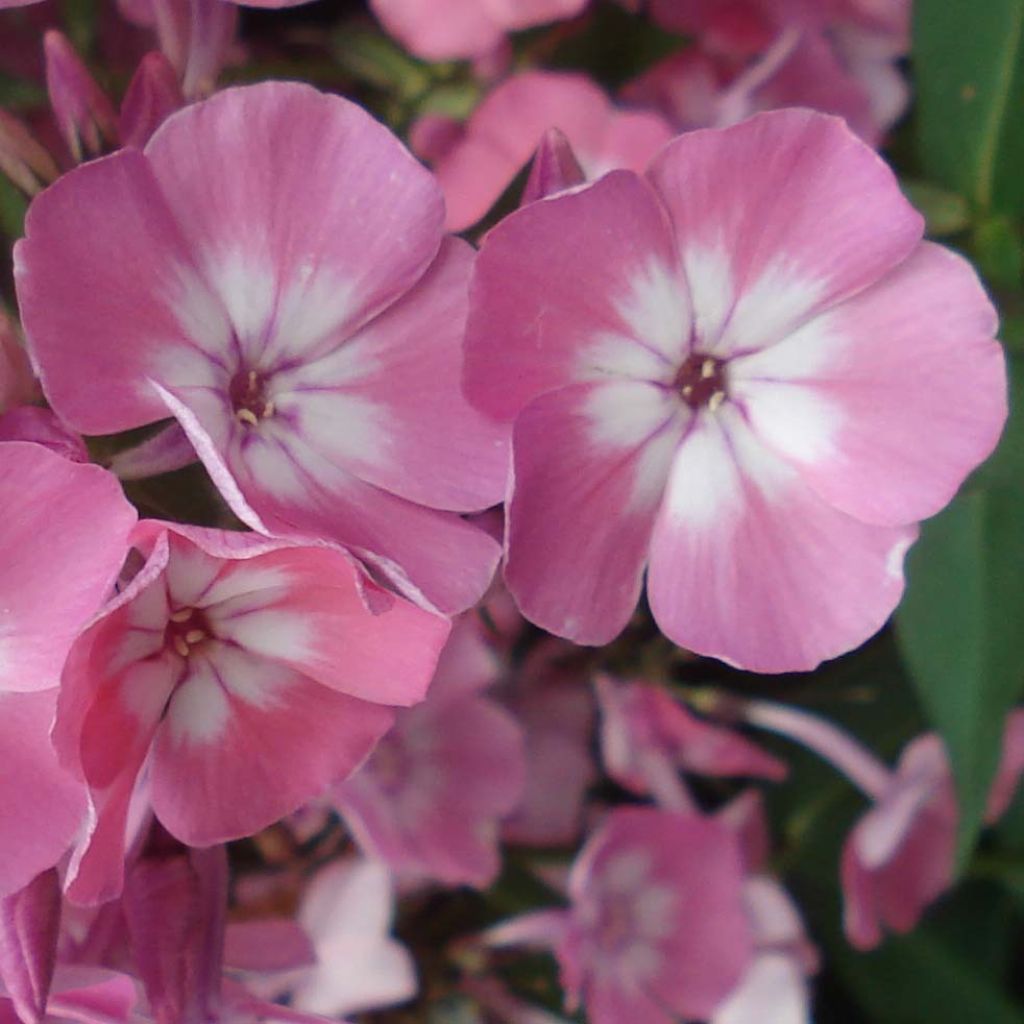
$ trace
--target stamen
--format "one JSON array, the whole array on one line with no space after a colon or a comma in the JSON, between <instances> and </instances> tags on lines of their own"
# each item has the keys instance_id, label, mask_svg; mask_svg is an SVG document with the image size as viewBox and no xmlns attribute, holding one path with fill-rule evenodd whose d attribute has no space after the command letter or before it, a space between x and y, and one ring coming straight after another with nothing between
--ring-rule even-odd
<instances>
[{"instance_id":1,"label":"stamen","mask_svg":"<svg viewBox=\"0 0 1024 1024\"><path fill-rule=\"evenodd\" d=\"M184 639L188 645L194 645L207 637L206 632L200 629L193 629L186 632Z\"/></svg>"},{"instance_id":2,"label":"stamen","mask_svg":"<svg viewBox=\"0 0 1024 1024\"><path fill-rule=\"evenodd\" d=\"M235 411L236 418L240 421L249 425L254 426L258 424L259 420L255 414L250 409L243 407Z\"/></svg>"},{"instance_id":3,"label":"stamen","mask_svg":"<svg viewBox=\"0 0 1024 1024\"><path fill-rule=\"evenodd\" d=\"M171 614L170 617L171 622L178 623L186 622L193 614L193 610L190 608L185 608Z\"/></svg>"},{"instance_id":4,"label":"stamen","mask_svg":"<svg viewBox=\"0 0 1024 1024\"><path fill-rule=\"evenodd\" d=\"M172 642L175 650L181 657L187 658L190 653L190 648L184 637L179 635L175 635Z\"/></svg>"}]
</instances>

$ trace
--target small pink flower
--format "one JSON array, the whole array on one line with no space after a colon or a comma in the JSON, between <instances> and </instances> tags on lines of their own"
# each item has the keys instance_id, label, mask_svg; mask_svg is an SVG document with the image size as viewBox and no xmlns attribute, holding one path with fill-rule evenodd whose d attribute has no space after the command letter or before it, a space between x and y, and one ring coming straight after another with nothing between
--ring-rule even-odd
<instances>
[{"instance_id":1,"label":"small pink flower","mask_svg":"<svg viewBox=\"0 0 1024 1024\"><path fill-rule=\"evenodd\" d=\"M334 804L369 853L385 861L395 873L434 879L449 885L489 886L500 870L499 823L521 800L526 770L522 731L510 713L479 690L495 677L494 655L482 644L474 617L461 619L440 659L427 699L420 706L398 713L395 726L357 773L333 791Z\"/></svg>"},{"instance_id":2,"label":"small pink flower","mask_svg":"<svg viewBox=\"0 0 1024 1024\"><path fill-rule=\"evenodd\" d=\"M906 201L889 169L838 120L808 111L779 111L724 130L685 134L661 151L645 177L617 170L589 187L519 209L487 234L476 268L467 336L466 391L484 412L513 422L514 480L508 512L506 583L526 618L552 632L584 644L606 644L622 630L637 603L646 569L648 600L659 627L678 645L760 672L808 669L861 643L882 625L902 595L902 557L917 535L917 521L938 512L995 444L1006 416L1005 370L993 309L970 266L955 254L921 240L922 220Z\"/></svg>"},{"instance_id":3,"label":"small pink flower","mask_svg":"<svg viewBox=\"0 0 1024 1024\"><path fill-rule=\"evenodd\" d=\"M484 57L499 47L508 33L548 22L574 17L587 6L588 0L433 0L428 4L420 0L370 0L370 6L387 30L397 38L413 53L429 60L443 60Z\"/></svg>"},{"instance_id":4,"label":"small pink flower","mask_svg":"<svg viewBox=\"0 0 1024 1024\"><path fill-rule=\"evenodd\" d=\"M373 586L345 553L327 547L304 547L243 534L143 521L133 539L146 564L73 647L62 680L53 740L62 758L88 785L94 813L70 867L67 892L80 903L112 898L120 890L127 818L133 792L142 784L163 827L185 844L203 846L251 834L295 809L353 771L393 722L392 706L421 700L448 629L447 622Z\"/></svg>"},{"instance_id":5,"label":"small pink flower","mask_svg":"<svg viewBox=\"0 0 1024 1024\"><path fill-rule=\"evenodd\" d=\"M588 178L597 178L611 169L623 167L639 171L672 136L671 128L656 113L617 109L597 85L585 75L539 71L529 71L513 76L496 87L472 114L459 137L439 144L435 130L428 140L421 140L423 155L438 154L432 161L447 202L447 227L460 232L480 219L529 160L549 128L557 128L565 135Z\"/></svg>"},{"instance_id":6,"label":"small pink flower","mask_svg":"<svg viewBox=\"0 0 1024 1024\"><path fill-rule=\"evenodd\" d=\"M388 131L355 105L296 83L273 82L219 93L168 118L142 151L125 150L70 172L33 202L17 252L20 299L27 332L52 407L82 433L113 433L176 415L227 501L246 524L262 532L332 539L355 549L407 594L449 612L469 607L486 589L499 556L498 545L459 516L500 502L507 477L507 431L470 408L460 392L463 328L473 251L463 242L442 237L443 199L435 182Z\"/></svg>"},{"instance_id":7,"label":"small pink flower","mask_svg":"<svg viewBox=\"0 0 1024 1024\"><path fill-rule=\"evenodd\" d=\"M730 827L702 816L644 808L623 808L612 811L578 856L569 879L570 909L538 911L496 926L483 936L487 946L523 944L555 948L570 1011L582 1003L591 1024L671 1024L681 1018L706 1018L729 995L752 960L752 929L743 900L743 867L737 840Z\"/></svg>"},{"instance_id":8,"label":"small pink flower","mask_svg":"<svg viewBox=\"0 0 1024 1024\"><path fill-rule=\"evenodd\" d=\"M842 856L841 873L845 905L844 926L849 941L859 949L870 949L881 943L883 927L899 933L910 931L918 922L924 910L952 885L959 811L946 750L939 736L930 733L911 742L905 749L886 787L875 795L875 806L859 820L846 842ZM993 784L984 820L994 822L1006 809L1024 770L1024 709L1010 714L1004 732L1002 759Z\"/></svg>"}]
</instances>

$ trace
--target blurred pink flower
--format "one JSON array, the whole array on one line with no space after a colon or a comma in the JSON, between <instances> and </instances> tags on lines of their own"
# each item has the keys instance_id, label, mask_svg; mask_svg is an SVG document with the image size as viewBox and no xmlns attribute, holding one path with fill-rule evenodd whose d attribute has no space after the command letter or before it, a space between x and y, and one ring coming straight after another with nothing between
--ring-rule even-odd
<instances>
[{"instance_id":1,"label":"blurred pink flower","mask_svg":"<svg viewBox=\"0 0 1024 1024\"><path fill-rule=\"evenodd\" d=\"M672 136L672 131L657 113L616 108L597 84L584 74L527 71L506 79L485 98L462 128L433 119L412 128L412 148L434 166L447 203L447 227L458 232L472 225L483 216L532 157L548 128L557 128L566 136L586 176L593 179L617 167L641 171L652 157ZM444 137L439 134L443 123L448 124Z\"/></svg>"},{"instance_id":2,"label":"blurred pink flower","mask_svg":"<svg viewBox=\"0 0 1024 1024\"><path fill-rule=\"evenodd\" d=\"M591 1024L671 1024L681 1018L707 1018L728 995L750 965L754 938L743 900L743 869L738 842L730 828L709 818L646 808L621 808L611 812L577 857L569 880L570 909L534 912L493 927L482 937L489 946L526 944L555 949L570 1011L582 1003Z\"/></svg>"},{"instance_id":3,"label":"blurred pink flower","mask_svg":"<svg viewBox=\"0 0 1024 1024\"><path fill-rule=\"evenodd\" d=\"M590 0L429 0L370 0L370 6L386 29L415 55L430 60L444 60L485 57L501 45L506 34L537 25L573 17L582 12Z\"/></svg>"},{"instance_id":4,"label":"blurred pink flower","mask_svg":"<svg viewBox=\"0 0 1024 1024\"><path fill-rule=\"evenodd\" d=\"M683 647L762 673L806 669L859 645L882 625L902 595L902 557L917 535L917 521L939 511L998 439L1007 411L1002 348L992 339L998 319L972 268L954 253L920 239L923 225L885 164L837 119L796 110L767 113L729 129L687 133L663 149L645 177L619 170L588 187L519 209L487 234L477 262L467 332L466 392L482 411L513 423L514 481L508 508L506 583L526 618L577 643L606 644L622 630L636 606L646 568L648 601L661 630Z\"/></svg>"},{"instance_id":5,"label":"blurred pink flower","mask_svg":"<svg viewBox=\"0 0 1024 1024\"><path fill-rule=\"evenodd\" d=\"M19 295L27 334L52 408L83 433L110 433L176 416L226 499L246 524L262 532L328 538L350 546L407 594L449 612L469 607L485 591L499 556L498 544L458 515L500 502L507 477L507 430L468 407L460 391L466 288L474 253L466 243L442 237L443 201L436 183L389 132L352 103L296 83L273 82L221 92L170 117L141 152L128 149L74 170L33 201L16 254Z\"/></svg>"},{"instance_id":6,"label":"blurred pink flower","mask_svg":"<svg viewBox=\"0 0 1024 1024\"><path fill-rule=\"evenodd\" d=\"M394 872L416 878L434 879L448 885L488 886L500 871L499 824L521 801L526 770L522 731L510 713L480 690L494 680L497 662L483 642L475 615L459 620L441 657L425 702L398 714L394 726L364 766L332 792L335 805L367 852L385 861Z\"/></svg>"},{"instance_id":7,"label":"blurred pink flower","mask_svg":"<svg viewBox=\"0 0 1024 1024\"><path fill-rule=\"evenodd\" d=\"M155 814L169 833L186 844L203 846L248 835L276 821L354 770L393 722L393 707L421 700L448 630L447 622L377 588L343 551L324 547L303 547L250 535L146 521L138 526L133 542L147 561L135 577L74 644L63 675L53 739L62 761L88 784L93 808L89 827L78 843L68 874L68 893L79 903L115 897L121 887L126 821L137 782L147 785Z\"/></svg>"}]
</instances>

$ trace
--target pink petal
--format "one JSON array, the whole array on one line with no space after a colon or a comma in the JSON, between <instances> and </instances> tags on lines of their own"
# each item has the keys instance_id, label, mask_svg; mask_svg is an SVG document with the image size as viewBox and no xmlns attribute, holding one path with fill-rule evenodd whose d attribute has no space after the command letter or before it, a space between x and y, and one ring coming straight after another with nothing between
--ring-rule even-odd
<instances>
[{"instance_id":1,"label":"pink petal","mask_svg":"<svg viewBox=\"0 0 1024 1024\"><path fill-rule=\"evenodd\" d=\"M52 868L41 873L23 888L9 895L0 896L0 992L6 989L19 1018L28 1024L39 1024L44 1018L56 960L61 911L60 884L57 871Z\"/></svg>"},{"instance_id":2,"label":"pink petal","mask_svg":"<svg viewBox=\"0 0 1024 1024\"><path fill-rule=\"evenodd\" d=\"M325 547L287 547L257 557L229 563L197 605L206 608L218 635L283 664L313 680L349 696L384 704L411 704L423 699L451 625L445 619L422 610L400 597L392 597L387 610L374 613L367 607L360 586L362 572L345 553Z\"/></svg>"},{"instance_id":3,"label":"pink petal","mask_svg":"<svg viewBox=\"0 0 1024 1024\"><path fill-rule=\"evenodd\" d=\"M543 396L530 404L515 422L514 442L516 487L508 513L508 558L505 581L524 615L540 627L583 644L607 643L622 630L637 604L652 528L672 455L683 428L676 404L660 388L637 382L580 385Z\"/></svg>"},{"instance_id":4,"label":"pink petal","mask_svg":"<svg viewBox=\"0 0 1024 1024\"><path fill-rule=\"evenodd\" d=\"M168 119L144 150L167 202L217 292L239 338L304 351L332 336L343 336L401 296L425 272L440 244L444 203L435 182L386 129L351 102L294 82L268 82L257 86L224 90ZM387 182L387 202L380 202L381 182Z\"/></svg>"},{"instance_id":5,"label":"pink petal","mask_svg":"<svg viewBox=\"0 0 1024 1024\"><path fill-rule=\"evenodd\" d=\"M137 514L124 497L116 478L96 466L72 463L38 444L16 441L0 443L0 507L5 509L0 534L0 604L9 610L0 624L0 691L45 689L56 685L72 640L110 592L128 550L127 539Z\"/></svg>"},{"instance_id":6,"label":"pink petal","mask_svg":"<svg viewBox=\"0 0 1024 1024\"><path fill-rule=\"evenodd\" d=\"M54 409L75 428L87 434L112 433L165 418L163 403L143 382L154 371L156 358L167 360L181 349L189 353L190 338L175 312L175 298L185 288L202 291L187 245L144 156L127 150L70 171L32 203L25 223L26 237L15 248L16 279L20 307L31 351L40 368L43 387Z\"/></svg>"},{"instance_id":7,"label":"pink petal","mask_svg":"<svg viewBox=\"0 0 1024 1024\"><path fill-rule=\"evenodd\" d=\"M1006 417L1006 381L1002 347L993 340L998 318L969 264L948 250L927 242L882 281L822 315L779 344L735 362L730 368L737 398L743 405L755 431L783 457L799 465L802 476L830 504L864 521L892 526L932 516L948 503L967 474L993 450Z\"/></svg>"},{"instance_id":8,"label":"pink petal","mask_svg":"<svg viewBox=\"0 0 1024 1024\"><path fill-rule=\"evenodd\" d=\"M1006 811L1015 797L1021 776L1024 772L1024 709L1018 708L1009 713L1004 730L1002 754L996 775L990 791L985 813L985 822L990 823L997 821Z\"/></svg>"},{"instance_id":9,"label":"pink petal","mask_svg":"<svg viewBox=\"0 0 1024 1024\"><path fill-rule=\"evenodd\" d=\"M613 172L589 188L522 208L505 219L488 234L477 261L472 288L466 342L466 394L475 405L498 419L510 419L534 397L578 379L626 371L603 366L608 345L617 352L666 367L682 350L685 338L677 339L678 352L660 352L658 338L644 336L650 320L644 317L635 293L638 286L661 296L674 280L676 261L669 227L664 212L643 179L629 172Z\"/></svg>"},{"instance_id":10,"label":"pink petal","mask_svg":"<svg viewBox=\"0 0 1024 1024\"><path fill-rule=\"evenodd\" d=\"M247 673L239 663L229 675L197 675L193 692L179 687L154 742L152 773L153 809L168 831L187 844L203 846L253 834L291 812L332 783L351 774L393 722L391 710L334 692L283 668L270 673L266 664L239 652L238 661L250 664Z\"/></svg>"},{"instance_id":11,"label":"pink petal","mask_svg":"<svg viewBox=\"0 0 1024 1024\"><path fill-rule=\"evenodd\" d=\"M875 282L910 253L920 239L924 223L903 196L889 167L839 120L806 110L785 110L760 115L726 130L688 132L665 148L652 163L649 175L672 217L696 310L707 312L701 343L712 352L748 351L780 340L810 315Z\"/></svg>"},{"instance_id":12,"label":"pink petal","mask_svg":"<svg viewBox=\"0 0 1024 1024\"><path fill-rule=\"evenodd\" d=\"M80 782L61 768L48 737L56 703L56 689L37 693L0 693L0 744L4 765L0 778L0 804L4 809L4 826L0 840L0 896L6 896L26 887L35 876L56 864L69 847L85 817L87 806L85 789Z\"/></svg>"},{"instance_id":13,"label":"pink petal","mask_svg":"<svg viewBox=\"0 0 1024 1024\"><path fill-rule=\"evenodd\" d=\"M647 590L653 613L664 633L681 646L758 672L802 671L859 645L882 626L900 598L903 586L902 557L916 535L916 527L889 528L865 525L826 505L790 468L765 449L728 403L716 416L703 417L678 452L653 535Z\"/></svg>"},{"instance_id":14,"label":"pink petal","mask_svg":"<svg viewBox=\"0 0 1024 1024\"><path fill-rule=\"evenodd\" d=\"M331 355L305 369L302 376L318 389L335 385L342 395L349 391L374 405L387 424L386 449L368 453L364 447L337 456L339 463L365 481L415 503L446 510L475 511L497 504L504 498L508 469L509 431L467 405L460 388L469 279L475 255L469 244L450 238L418 286L346 342L339 354L352 369L331 370ZM299 424L328 459L337 443L338 425L327 418Z\"/></svg>"},{"instance_id":15,"label":"pink petal","mask_svg":"<svg viewBox=\"0 0 1024 1024\"><path fill-rule=\"evenodd\" d=\"M316 954L309 936L302 926L290 919L280 918L233 921L226 926L224 960L229 969L262 974L293 970L311 966L316 963Z\"/></svg>"},{"instance_id":16,"label":"pink petal","mask_svg":"<svg viewBox=\"0 0 1024 1024\"><path fill-rule=\"evenodd\" d=\"M448 60L481 55L495 48L501 41L504 31L480 0L434 0L428 8L419 0L371 0L370 7L388 31L400 40L412 53L429 60Z\"/></svg>"}]
</instances>

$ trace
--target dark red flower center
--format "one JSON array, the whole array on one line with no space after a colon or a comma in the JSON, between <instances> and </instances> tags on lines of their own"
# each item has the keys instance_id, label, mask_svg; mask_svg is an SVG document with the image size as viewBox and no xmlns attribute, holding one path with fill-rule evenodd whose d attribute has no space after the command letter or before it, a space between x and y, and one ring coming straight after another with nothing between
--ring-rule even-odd
<instances>
[{"instance_id":1,"label":"dark red flower center","mask_svg":"<svg viewBox=\"0 0 1024 1024\"><path fill-rule=\"evenodd\" d=\"M674 384L685 402L693 409L708 407L713 413L727 396L725 361L702 353L697 352L690 355L682 365L677 373Z\"/></svg>"},{"instance_id":2,"label":"dark red flower center","mask_svg":"<svg viewBox=\"0 0 1024 1024\"><path fill-rule=\"evenodd\" d=\"M275 408L273 400L269 397L267 388L268 380L266 376L255 370L242 369L235 374L229 385L229 397L235 417L242 423L248 426L255 426L262 420L274 414Z\"/></svg>"}]
</instances>

